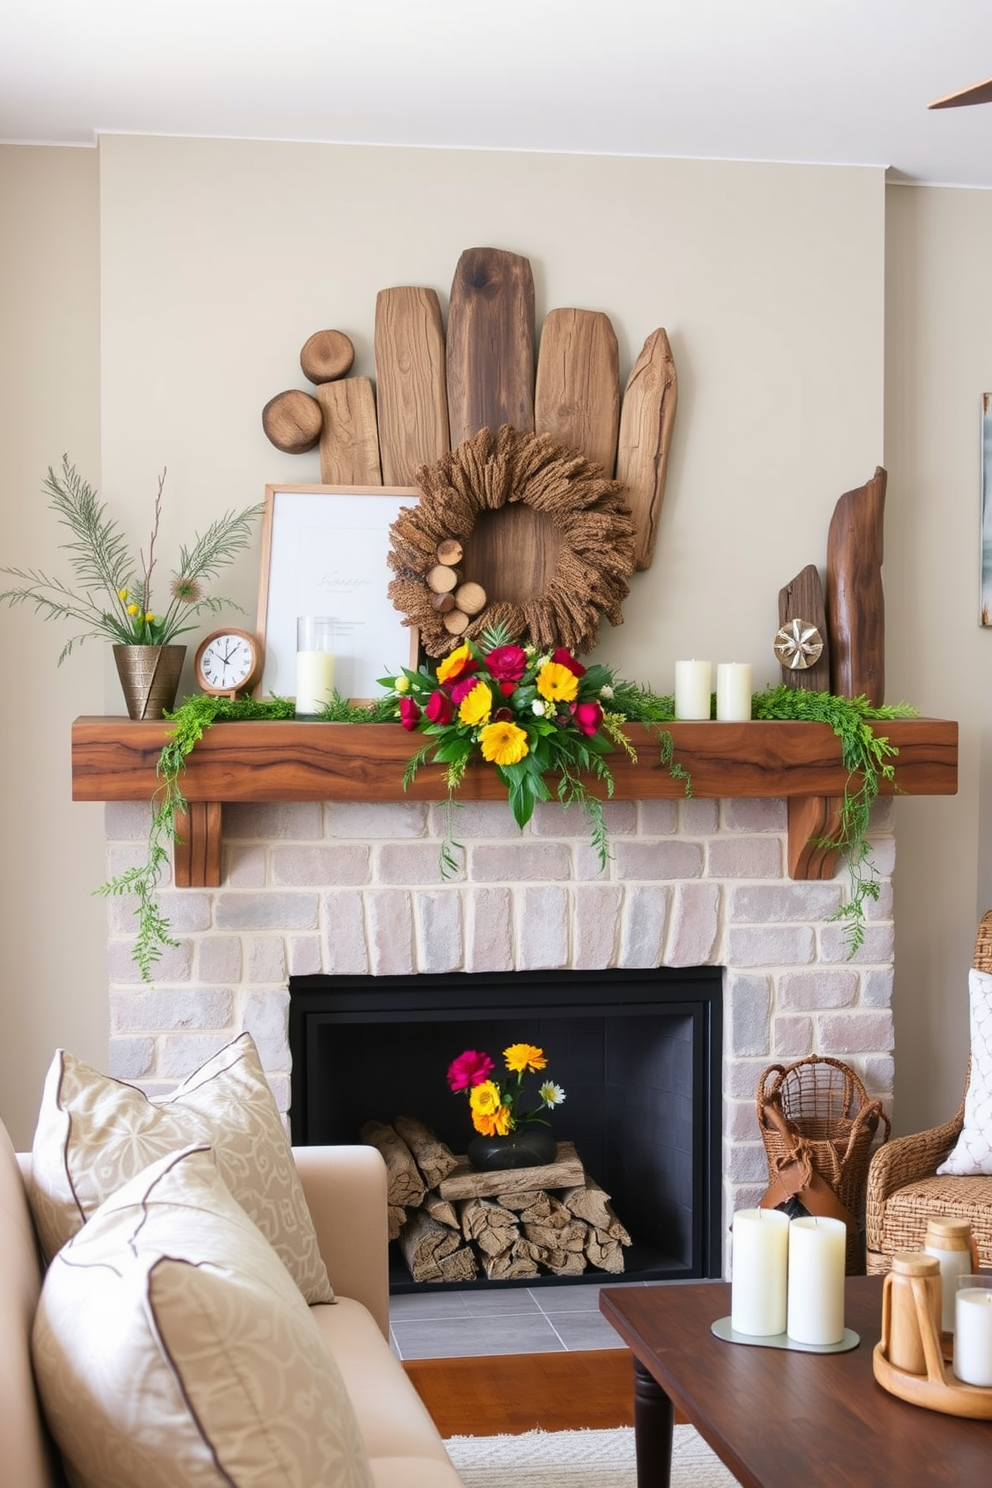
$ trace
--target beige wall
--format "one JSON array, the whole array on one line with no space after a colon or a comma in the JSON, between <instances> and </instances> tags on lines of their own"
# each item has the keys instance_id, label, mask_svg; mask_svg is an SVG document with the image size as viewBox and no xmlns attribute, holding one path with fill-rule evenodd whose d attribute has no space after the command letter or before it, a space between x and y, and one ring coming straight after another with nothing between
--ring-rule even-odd
<instances>
[{"instance_id":1,"label":"beige wall","mask_svg":"<svg viewBox=\"0 0 992 1488\"><path fill-rule=\"evenodd\" d=\"M929 711L967 719L957 676L980 675L967 657L986 640L975 624L977 402L985 372L940 433L959 458L953 539L918 462L924 391L954 407L955 365L924 379L910 370L924 334L951 337L938 303L942 292L972 303L956 267L942 286L943 258L955 236L942 201L964 199L969 226L984 196L924 191L930 259L915 262L921 225L895 192L886 268L886 194L881 172L832 168L110 137L92 152L6 150L0 187L21 263L0 290L24 328L0 350L9 427L0 456L7 490L30 514L2 510L19 539L2 561L54 562L53 540L38 492L45 467L68 447L124 521L136 543L145 538L157 471L168 464L163 556L218 510L260 497L266 480L317 481L318 457L281 455L263 438L259 411L275 391L304 384L298 350L312 330L336 325L356 342L356 373L371 373L375 292L394 283L433 284L445 302L459 251L480 243L525 253L535 269L538 315L563 304L607 310L618 332L624 373L654 326L667 326L679 368L681 400L655 566L635 579L622 630L605 632L599 654L626 675L668 690L676 655L752 660L757 686L777 678L771 651L779 587L808 562L823 563L827 524L836 498L884 461L891 470L885 579L889 614L889 689ZM68 805L68 721L79 711L121 710L116 687L95 651L53 670L60 637L29 615L0 611L5 654L37 651L43 659L31 691L32 745L4 775L25 836L40 842L22 877L59 895L58 928L34 926L7 894L4 909L11 980L3 986L0 1110L24 1136L33 1120L40 1071L57 1041L100 1063L105 1054L104 904L88 894L102 876L100 808ZM953 977L954 1015L926 979L926 962L967 964L976 913L978 717L964 730L965 792L957 802L899 802L897 1023L900 1126L943 1112L960 1079L964 990ZM224 587L254 611L258 560L252 553ZM96 442L96 214L99 218L101 443ZM61 252L57 309L42 250ZM982 343L979 322L957 315L955 334ZM69 860L53 878L51 841ZM42 817L60 811L42 850ZM54 163L84 200L71 203ZM954 644L940 646L940 628L951 623Z\"/></svg>"},{"instance_id":2,"label":"beige wall","mask_svg":"<svg viewBox=\"0 0 992 1488\"><path fill-rule=\"evenodd\" d=\"M0 609L3 690L0 756L4 857L0 903L0 1112L18 1143L29 1142L45 1070L57 1045L73 1048L85 1059L103 1062L106 1048L105 913L89 893L104 875L102 807L71 805L68 739L72 717L94 709L103 685L102 647L90 644L56 670L56 659L68 633L39 621L29 609ZM60 533L40 491L46 469L66 451L95 482L99 477L98 159L96 150L0 147L0 531L0 564L63 569L56 547Z\"/></svg>"}]
</instances>

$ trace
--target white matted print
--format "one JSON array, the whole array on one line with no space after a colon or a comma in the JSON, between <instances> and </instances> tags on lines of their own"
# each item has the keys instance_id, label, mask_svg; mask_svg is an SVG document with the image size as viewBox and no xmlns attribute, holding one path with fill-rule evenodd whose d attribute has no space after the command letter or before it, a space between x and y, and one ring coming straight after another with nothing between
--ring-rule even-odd
<instances>
[{"instance_id":1,"label":"white matted print","mask_svg":"<svg viewBox=\"0 0 992 1488\"><path fill-rule=\"evenodd\" d=\"M296 685L296 626L299 615L330 616L334 622L335 688L344 698L369 699L379 694L378 679L396 672L402 665L417 665L418 634L406 625L388 597L387 587L392 575L388 567L389 528L402 508L415 505L420 495L416 488L306 485L268 486L265 491L258 626L265 648L264 670L256 696L294 697Z\"/></svg>"},{"instance_id":2,"label":"white matted print","mask_svg":"<svg viewBox=\"0 0 992 1488\"><path fill-rule=\"evenodd\" d=\"M984 626L992 626L992 394L984 393L982 400L981 496L981 559L980 582L980 623Z\"/></svg>"}]
</instances>

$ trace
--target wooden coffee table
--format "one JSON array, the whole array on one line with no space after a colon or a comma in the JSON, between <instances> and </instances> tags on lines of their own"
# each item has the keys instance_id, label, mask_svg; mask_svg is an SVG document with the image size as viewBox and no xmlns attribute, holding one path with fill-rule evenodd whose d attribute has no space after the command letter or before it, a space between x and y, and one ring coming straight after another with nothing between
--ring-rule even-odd
<instances>
[{"instance_id":1,"label":"wooden coffee table","mask_svg":"<svg viewBox=\"0 0 992 1488\"><path fill-rule=\"evenodd\" d=\"M823 1355L731 1344L714 1337L709 1325L730 1313L730 1285L722 1282L666 1283L605 1288L600 1292L600 1310L629 1346L635 1359L635 1418L638 1488L670 1488L673 1407L680 1409L745 1488L927 1488L941 1484L970 1488L992 1483L992 1421L971 1421L912 1406L882 1389L873 1378L872 1351L880 1335L882 1277L854 1277L846 1282L845 1322L862 1340L852 1352Z\"/></svg>"}]
</instances>

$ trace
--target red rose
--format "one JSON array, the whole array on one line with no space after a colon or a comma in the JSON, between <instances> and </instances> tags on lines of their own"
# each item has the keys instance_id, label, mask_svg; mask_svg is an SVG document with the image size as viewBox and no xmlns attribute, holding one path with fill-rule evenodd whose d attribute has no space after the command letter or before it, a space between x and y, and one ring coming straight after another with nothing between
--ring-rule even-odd
<instances>
[{"instance_id":1,"label":"red rose","mask_svg":"<svg viewBox=\"0 0 992 1488\"><path fill-rule=\"evenodd\" d=\"M399 701L400 720L404 728L409 731L415 731L421 715L421 711L414 699L408 696L402 696Z\"/></svg>"},{"instance_id":2,"label":"red rose","mask_svg":"<svg viewBox=\"0 0 992 1488\"><path fill-rule=\"evenodd\" d=\"M564 667L577 677L585 675L587 669L576 660L566 648L557 648L552 655L551 660L555 663Z\"/></svg>"},{"instance_id":3,"label":"red rose","mask_svg":"<svg viewBox=\"0 0 992 1488\"><path fill-rule=\"evenodd\" d=\"M432 724L444 725L450 722L453 714L453 709L451 700L446 693L436 690L430 697L425 708L425 714Z\"/></svg>"},{"instance_id":4,"label":"red rose","mask_svg":"<svg viewBox=\"0 0 992 1488\"><path fill-rule=\"evenodd\" d=\"M582 734L591 737L596 733L602 721L603 713L600 705L596 702L581 702L572 705L573 718L575 725Z\"/></svg>"},{"instance_id":5,"label":"red rose","mask_svg":"<svg viewBox=\"0 0 992 1488\"><path fill-rule=\"evenodd\" d=\"M492 677L499 682L515 684L520 681L526 668L527 660L524 650L517 645L508 645L494 648L485 659L485 663Z\"/></svg>"},{"instance_id":6,"label":"red rose","mask_svg":"<svg viewBox=\"0 0 992 1488\"><path fill-rule=\"evenodd\" d=\"M498 684L501 694L506 697L510 697L516 688L517 683L510 681L503 681Z\"/></svg>"}]
</instances>

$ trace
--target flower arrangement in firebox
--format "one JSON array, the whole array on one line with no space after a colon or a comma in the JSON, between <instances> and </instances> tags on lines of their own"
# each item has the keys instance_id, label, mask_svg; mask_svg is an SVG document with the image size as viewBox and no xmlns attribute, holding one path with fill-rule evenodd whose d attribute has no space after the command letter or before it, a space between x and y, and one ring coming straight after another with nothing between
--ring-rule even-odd
<instances>
[{"instance_id":1,"label":"flower arrangement in firebox","mask_svg":"<svg viewBox=\"0 0 992 1488\"><path fill-rule=\"evenodd\" d=\"M544 1071L548 1063L542 1049L531 1044L516 1043L502 1051L508 1075L497 1080L491 1077L496 1066L492 1058L482 1051L466 1050L448 1065L447 1078L451 1092L467 1094L474 1129L482 1136L505 1136L527 1125L538 1123L549 1125L543 1113L552 1110L565 1100L565 1093L561 1086L546 1078L536 1092L538 1105L530 1110L522 1109L524 1075Z\"/></svg>"}]
</instances>

